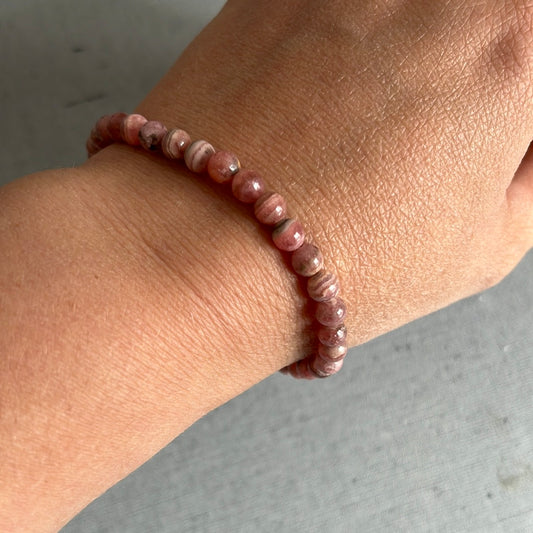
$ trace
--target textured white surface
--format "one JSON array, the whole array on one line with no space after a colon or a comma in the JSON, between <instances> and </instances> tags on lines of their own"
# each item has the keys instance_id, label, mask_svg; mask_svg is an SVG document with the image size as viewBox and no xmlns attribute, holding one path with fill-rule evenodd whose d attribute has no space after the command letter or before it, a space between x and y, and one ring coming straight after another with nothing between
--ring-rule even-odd
<instances>
[{"instance_id":1,"label":"textured white surface","mask_svg":"<svg viewBox=\"0 0 533 533\"><path fill-rule=\"evenodd\" d=\"M341 374L325 382L301 383L276 375L205 417L141 468L103 495L64 528L63 533L116 532L456 532L533 532L533 256L531 252L505 281L492 290L459 303L353 350ZM33 170L82 162L85 138L96 117L106 112L132 109L171 64L178 53L220 7L220 0L131 1L5 0L0 3L0 120L0 179L5 182Z\"/></svg>"}]
</instances>

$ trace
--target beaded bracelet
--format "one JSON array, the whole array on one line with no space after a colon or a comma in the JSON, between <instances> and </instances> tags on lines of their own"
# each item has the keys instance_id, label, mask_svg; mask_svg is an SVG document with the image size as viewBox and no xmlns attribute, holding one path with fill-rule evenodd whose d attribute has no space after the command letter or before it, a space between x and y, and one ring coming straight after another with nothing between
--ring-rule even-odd
<instances>
[{"instance_id":1,"label":"beaded bracelet","mask_svg":"<svg viewBox=\"0 0 533 533\"><path fill-rule=\"evenodd\" d=\"M335 274L323 268L323 257L319 249L305 238L304 229L298 220L287 217L286 201L280 194L266 190L265 182L255 171L242 168L236 156L226 151L216 151L211 144L203 140L192 141L188 133L181 129L168 130L161 122L148 120L139 114L116 113L101 117L92 130L86 145L89 157L112 143L123 142L134 147L140 146L148 151L159 151L169 160L183 159L188 169L197 174L207 173L215 182L231 185L233 194L240 202L253 205L255 217L261 224L270 227L274 244L280 251L290 253L292 266L296 274L307 279L307 291L310 298L316 302L315 318L318 323L317 333L318 345L315 353L285 367L279 371L297 378L311 379L328 377L341 369L347 350L347 329L345 325L346 305L339 295L339 283Z\"/></svg>"}]
</instances>

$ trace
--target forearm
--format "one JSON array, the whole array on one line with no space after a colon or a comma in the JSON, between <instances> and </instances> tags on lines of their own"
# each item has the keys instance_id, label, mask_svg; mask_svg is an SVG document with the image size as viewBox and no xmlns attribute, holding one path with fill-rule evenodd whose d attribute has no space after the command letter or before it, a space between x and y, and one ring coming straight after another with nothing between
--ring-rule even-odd
<instances>
[{"instance_id":1,"label":"forearm","mask_svg":"<svg viewBox=\"0 0 533 533\"><path fill-rule=\"evenodd\" d=\"M295 279L289 274L280 257L243 213L201 181L193 180L167 165L128 149L112 149L88 168L49 172L17 182L0 191L0 236L3 259L0 263L0 401L1 409L0 442L3 457L0 466L0 528L4 531L38 531L57 528L99 494L128 474L208 411L230 399L292 360L299 358L308 338Z\"/></svg>"}]
</instances>

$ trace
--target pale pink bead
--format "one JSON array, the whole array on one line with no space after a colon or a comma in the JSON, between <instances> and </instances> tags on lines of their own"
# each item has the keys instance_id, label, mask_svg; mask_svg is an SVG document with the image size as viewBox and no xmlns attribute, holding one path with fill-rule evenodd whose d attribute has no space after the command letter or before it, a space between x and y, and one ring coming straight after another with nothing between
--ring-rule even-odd
<instances>
[{"instance_id":1,"label":"pale pink bead","mask_svg":"<svg viewBox=\"0 0 533 533\"><path fill-rule=\"evenodd\" d=\"M343 323L346 313L346 306L344 302L341 298L336 297L330 300L318 303L316 310L315 317L320 324L330 327L335 327Z\"/></svg>"},{"instance_id":2,"label":"pale pink bead","mask_svg":"<svg viewBox=\"0 0 533 533\"><path fill-rule=\"evenodd\" d=\"M265 185L263 179L255 171L244 169L236 173L233 178L232 185L232 191L235 198L244 203L253 203L262 195L265 189Z\"/></svg>"},{"instance_id":3,"label":"pale pink bead","mask_svg":"<svg viewBox=\"0 0 533 533\"><path fill-rule=\"evenodd\" d=\"M144 116L137 114L130 114L125 117L122 122L121 127L121 134L122 140L126 143L131 146L139 146L140 142L139 133L141 129L148 121Z\"/></svg>"},{"instance_id":4,"label":"pale pink bead","mask_svg":"<svg viewBox=\"0 0 533 533\"><path fill-rule=\"evenodd\" d=\"M303 244L305 236L303 228L300 222L294 219L286 219L275 228L272 234L273 241L277 248L283 251L293 251L299 248Z\"/></svg>"},{"instance_id":5,"label":"pale pink bead","mask_svg":"<svg viewBox=\"0 0 533 533\"><path fill-rule=\"evenodd\" d=\"M314 300L320 302L330 300L338 295L340 289L338 280L335 274L325 270L321 270L308 280L307 288L309 296Z\"/></svg>"},{"instance_id":6,"label":"pale pink bead","mask_svg":"<svg viewBox=\"0 0 533 533\"><path fill-rule=\"evenodd\" d=\"M183 158L185 151L191 143L191 139L189 135L186 131L179 129L174 129L167 132L164 137L161 143L161 148L165 156L170 159L179 159Z\"/></svg>"},{"instance_id":7,"label":"pale pink bead","mask_svg":"<svg viewBox=\"0 0 533 533\"><path fill-rule=\"evenodd\" d=\"M167 132L167 128L159 121L147 121L141 128L139 132L140 145L146 150L153 151L160 147L160 144Z\"/></svg>"},{"instance_id":8,"label":"pale pink bead","mask_svg":"<svg viewBox=\"0 0 533 533\"><path fill-rule=\"evenodd\" d=\"M184 156L186 166L192 171L196 173L205 172L209 158L215 153L215 150L211 144L204 140L197 140L190 145L186 150Z\"/></svg>"},{"instance_id":9,"label":"pale pink bead","mask_svg":"<svg viewBox=\"0 0 533 533\"><path fill-rule=\"evenodd\" d=\"M94 128L97 137L101 139L101 141L107 145L113 142L113 140L109 132L108 128L111 117L110 115L104 115L98 120Z\"/></svg>"},{"instance_id":10,"label":"pale pink bead","mask_svg":"<svg viewBox=\"0 0 533 533\"><path fill-rule=\"evenodd\" d=\"M321 344L328 346L337 346L345 344L347 339L347 330L346 325L342 324L334 328L324 326L320 326L317 333L318 338Z\"/></svg>"},{"instance_id":11,"label":"pale pink bead","mask_svg":"<svg viewBox=\"0 0 533 533\"><path fill-rule=\"evenodd\" d=\"M260 222L267 225L274 225L286 218L287 208L285 199L280 194L273 192L267 192L257 199L254 206L254 212L257 219Z\"/></svg>"},{"instance_id":12,"label":"pale pink bead","mask_svg":"<svg viewBox=\"0 0 533 533\"><path fill-rule=\"evenodd\" d=\"M127 116L127 114L122 112L118 112L120 113L115 113L111 115L107 127L109 134L114 142L119 142L122 140L121 133L121 127L124 120Z\"/></svg>"},{"instance_id":13,"label":"pale pink bead","mask_svg":"<svg viewBox=\"0 0 533 533\"><path fill-rule=\"evenodd\" d=\"M323 378L328 377L336 373L343 367L344 358L337 361L326 361L319 357L315 357L311 363L310 368L318 377Z\"/></svg>"},{"instance_id":14,"label":"pale pink bead","mask_svg":"<svg viewBox=\"0 0 533 533\"><path fill-rule=\"evenodd\" d=\"M336 361L340 359L344 358L347 353L347 345L327 346L320 343L318 349L318 356L327 361Z\"/></svg>"},{"instance_id":15,"label":"pale pink bead","mask_svg":"<svg viewBox=\"0 0 533 533\"><path fill-rule=\"evenodd\" d=\"M304 241L304 244L294 251L291 259L292 265L296 273L302 276L307 277L313 276L315 274L323 267L323 258L322 254L318 248L312 244Z\"/></svg>"},{"instance_id":16,"label":"pale pink bead","mask_svg":"<svg viewBox=\"0 0 533 533\"><path fill-rule=\"evenodd\" d=\"M288 373L293 377L299 379L304 379L311 380L316 379L317 375L311 370L310 365L308 359L303 359L289 365L288 369Z\"/></svg>"},{"instance_id":17,"label":"pale pink bead","mask_svg":"<svg viewBox=\"0 0 533 533\"><path fill-rule=\"evenodd\" d=\"M222 151L217 151L209 160L207 166L207 171L210 177L217 183L224 183L230 181L237 172L239 172L241 166L237 157L233 153Z\"/></svg>"}]
</instances>

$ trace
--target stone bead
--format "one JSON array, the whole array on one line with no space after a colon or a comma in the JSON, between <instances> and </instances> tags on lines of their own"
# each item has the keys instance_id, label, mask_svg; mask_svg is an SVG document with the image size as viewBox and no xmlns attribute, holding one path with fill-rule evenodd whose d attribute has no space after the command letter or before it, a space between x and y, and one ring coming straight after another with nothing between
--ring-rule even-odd
<instances>
[{"instance_id":1,"label":"stone bead","mask_svg":"<svg viewBox=\"0 0 533 533\"><path fill-rule=\"evenodd\" d=\"M209 158L215 153L214 147L205 140L197 140L191 144L185 151L184 158L186 166L192 171L196 173L203 173L206 169Z\"/></svg>"},{"instance_id":2,"label":"stone bead","mask_svg":"<svg viewBox=\"0 0 533 533\"><path fill-rule=\"evenodd\" d=\"M254 212L257 219L260 222L267 225L273 225L277 224L286 218L287 208L285 199L280 194L273 192L266 192L256 200L254 207Z\"/></svg>"},{"instance_id":3,"label":"stone bead","mask_svg":"<svg viewBox=\"0 0 533 533\"><path fill-rule=\"evenodd\" d=\"M110 136L114 142L122 142L121 130L122 124L127 115L126 113L118 112L120 113L115 113L110 116L107 128Z\"/></svg>"},{"instance_id":4,"label":"stone bead","mask_svg":"<svg viewBox=\"0 0 533 533\"><path fill-rule=\"evenodd\" d=\"M237 157L233 153L222 151L217 151L209 160L207 166L207 171L210 177L217 183L224 183L230 181L236 173L240 170L241 166Z\"/></svg>"},{"instance_id":5,"label":"stone bead","mask_svg":"<svg viewBox=\"0 0 533 533\"><path fill-rule=\"evenodd\" d=\"M325 326L322 326L318 329L317 336L321 344L332 347L341 345L346 344L347 338L347 330L346 325L342 324L334 328L330 328Z\"/></svg>"},{"instance_id":6,"label":"stone bead","mask_svg":"<svg viewBox=\"0 0 533 533\"><path fill-rule=\"evenodd\" d=\"M288 373L293 377L299 379L303 379L312 380L317 378L317 374L311 370L309 362L310 363L308 359L303 359L289 365L288 369Z\"/></svg>"},{"instance_id":7,"label":"stone bead","mask_svg":"<svg viewBox=\"0 0 533 533\"><path fill-rule=\"evenodd\" d=\"M318 303L315 316L319 323L325 326L333 328L342 324L346 315L346 306L344 302L341 298L336 297L327 301L321 302Z\"/></svg>"},{"instance_id":8,"label":"stone bead","mask_svg":"<svg viewBox=\"0 0 533 533\"><path fill-rule=\"evenodd\" d=\"M106 145L111 144L113 140L110 133L108 128L111 117L110 115L105 115L99 118L94 128L94 132L97 137Z\"/></svg>"},{"instance_id":9,"label":"stone bead","mask_svg":"<svg viewBox=\"0 0 533 533\"><path fill-rule=\"evenodd\" d=\"M265 192L265 184L262 178L255 171L244 169L236 173L233 178L232 185L232 191L235 198L244 203L253 203Z\"/></svg>"},{"instance_id":10,"label":"stone bead","mask_svg":"<svg viewBox=\"0 0 533 533\"><path fill-rule=\"evenodd\" d=\"M164 155L170 159L180 159L184 157L184 153L191 143L190 135L186 131L179 129L174 129L167 132L164 137L161 143L161 148Z\"/></svg>"},{"instance_id":11,"label":"stone bead","mask_svg":"<svg viewBox=\"0 0 533 533\"><path fill-rule=\"evenodd\" d=\"M305 236L303 228L300 222L294 219L289 218L281 222L274 230L272 234L273 241L277 248L283 251L293 251L299 248L304 242Z\"/></svg>"},{"instance_id":12,"label":"stone bead","mask_svg":"<svg viewBox=\"0 0 533 533\"><path fill-rule=\"evenodd\" d=\"M318 355L327 362L336 361L345 357L347 353L347 345L343 344L335 346L327 346L320 343L318 347Z\"/></svg>"},{"instance_id":13,"label":"stone bead","mask_svg":"<svg viewBox=\"0 0 533 533\"><path fill-rule=\"evenodd\" d=\"M318 248L312 244L307 242L303 242L305 243L293 252L291 260L293 268L297 274L306 277L312 276L322 269L323 265L323 258L322 254Z\"/></svg>"},{"instance_id":14,"label":"stone bead","mask_svg":"<svg viewBox=\"0 0 533 533\"><path fill-rule=\"evenodd\" d=\"M145 149L149 151L153 151L160 147L160 144L167 132L167 128L159 121L148 121L140 128L139 135L140 145Z\"/></svg>"},{"instance_id":15,"label":"stone bead","mask_svg":"<svg viewBox=\"0 0 533 533\"><path fill-rule=\"evenodd\" d=\"M310 365L310 370L315 373L318 377L323 378L328 377L336 373L343 367L344 358L337 361L326 361L319 357L315 357Z\"/></svg>"},{"instance_id":16,"label":"stone bead","mask_svg":"<svg viewBox=\"0 0 533 533\"><path fill-rule=\"evenodd\" d=\"M139 146L141 142L139 137L139 133L141 129L148 121L144 116L137 114L130 114L125 117L122 122L121 127L121 134L122 140L126 143L131 146Z\"/></svg>"},{"instance_id":17,"label":"stone bead","mask_svg":"<svg viewBox=\"0 0 533 533\"><path fill-rule=\"evenodd\" d=\"M336 297L339 293L340 289L338 280L335 274L325 270L321 270L308 280L307 288L309 296L314 300L320 302L326 301Z\"/></svg>"},{"instance_id":18,"label":"stone bead","mask_svg":"<svg viewBox=\"0 0 533 533\"><path fill-rule=\"evenodd\" d=\"M97 153L102 149L102 146L96 142L90 137L87 141L86 146L88 157L91 157Z\"/></svg>"}]
</instances>

